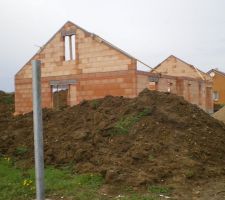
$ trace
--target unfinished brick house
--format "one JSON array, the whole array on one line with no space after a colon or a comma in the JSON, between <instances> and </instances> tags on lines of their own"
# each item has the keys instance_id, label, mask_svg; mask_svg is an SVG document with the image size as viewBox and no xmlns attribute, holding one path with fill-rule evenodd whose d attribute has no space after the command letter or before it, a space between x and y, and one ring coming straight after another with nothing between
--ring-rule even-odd
<instances>
[{"instance_id":1,"label":"unfinished brick house","mask_svg":"<svg viewBox=\"0 0 225 200\"><path fill-rule=\"evenodd\" d=\"M140 61L123 51L96 35L87 31L71 22L67 22L55 34L21 69L15 76L15 114L22 114L32 111L32 73L31 60L36 59L41 60L42 84L42 108L50 108L54 107L54 92L65 89L66 93L66 104L71 106L76 104L85 99L92 99L101 98L107 95L134 97L145 88L154 89L162 91L170 91L183 96L189 101L198 105L208 112L212 109L210 91L212 90L206 89L211 87L209 81L198 77L184 77L161 73L159 66L152 72L137 71L137 65Z\"/></svg>"},{"instance_id":2,"label":"unfinished brick house","mask_svg":"<svg viewBox=\"0 0 225 200\"><path fill-rule=\"evenodd\" d=\"M162 91L166 91L166 88L170 92L174 93L180 96L182 96L188 101L192 103L197 105L207 112L212 113L213 111L212 85L212 79L208 74L203 72L194 66L172 55L171 55L155 67L151 72L156 74L160 73L162 77L158 83L158 87L157 90Z\"/></svg>"}]
</instances>

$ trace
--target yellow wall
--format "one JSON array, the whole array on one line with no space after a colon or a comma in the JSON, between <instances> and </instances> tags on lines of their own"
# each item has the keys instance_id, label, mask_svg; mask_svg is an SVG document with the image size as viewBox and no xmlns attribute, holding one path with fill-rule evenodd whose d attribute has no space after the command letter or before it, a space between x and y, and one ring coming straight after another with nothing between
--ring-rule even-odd
<instances>
[{"instance_id":1,"label":"yellow wall","mask_svg":"<svg viewBox=\"0 0 225 200\"><path fill-rule=\"evenodd\" d=\"M219 99L216 101L213 102L216 104L225 104L225 76L224 76L220 74L215 72L215 76L213 78L213 91L217 91L219 94Z\"/></svg>"}]
</instances>

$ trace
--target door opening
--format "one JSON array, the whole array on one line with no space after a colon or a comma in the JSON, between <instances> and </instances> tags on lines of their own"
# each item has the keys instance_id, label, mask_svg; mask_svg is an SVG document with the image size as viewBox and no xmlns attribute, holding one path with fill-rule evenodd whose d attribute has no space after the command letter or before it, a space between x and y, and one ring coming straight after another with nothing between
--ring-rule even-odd
<instances>
[{"instance_id":1,"label":"door opening","mask_svg":"<svg viewBox=\"0 0 225 200\"><path fill-rule=\"evenodd\" d=\"M68 106L68 100L69 92L68 92L69 90L68 85L55 85L53 86L52 87L52 99L53 109L58 109Z\"/></svg>"}]
</instances>

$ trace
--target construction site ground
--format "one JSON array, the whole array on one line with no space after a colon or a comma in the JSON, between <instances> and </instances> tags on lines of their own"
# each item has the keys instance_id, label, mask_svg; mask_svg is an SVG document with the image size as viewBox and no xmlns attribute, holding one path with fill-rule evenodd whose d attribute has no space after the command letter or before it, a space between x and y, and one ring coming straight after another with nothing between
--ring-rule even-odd
<instances>
[{"instance_id":1,"label":"construction site ground","mask_svg":"<svg viewBox=\"0 0 225 200\"><path fill-rule=\"evenodd\" d=\"M133 191L144 194L149 192L158 191L157 195L150 199L199 200L225 200L225 127L224 123L215 119L196 106L189 103L182 98L172 94L145 90L137 97L132 99L108 96L101 99L82 102L78 105L71 107L62 107L56 110L43 109L45 166L53 166L58 169L69 167L73 174L98 174L103 180L97 192L105 195L105 199L110 198L129 199L121 188L128 188ZM32 113L17 116L13 116L13 94L7 94L1 91L0 96L0 153L3 158L12 158L19 169L27 170L33 167L34 163L33 140L33 120Z\"/></svg>"}]
</instances>

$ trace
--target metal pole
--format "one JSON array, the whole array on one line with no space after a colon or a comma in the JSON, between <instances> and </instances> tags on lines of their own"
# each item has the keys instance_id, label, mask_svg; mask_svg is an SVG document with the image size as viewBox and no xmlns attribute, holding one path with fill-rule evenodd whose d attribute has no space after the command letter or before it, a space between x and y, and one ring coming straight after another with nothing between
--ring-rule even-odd
<instances>
[{"instance_id":1,"label":"metal pole","mask_svg":"<svg viewBox=\"0 0 225 200\"><path fill-rule=\"evenodd\" d=\"M33 112L34 132L34 138L35 158L35 166L36 186L36 199L39 200L44 200L45 197L44 192L44 164L43 143L43 131L42 118L41 97L41 70L40 68L41 62L37 60L33 60L32 63L32 77L33 93Z\"/></svg>"}]
</instances>

